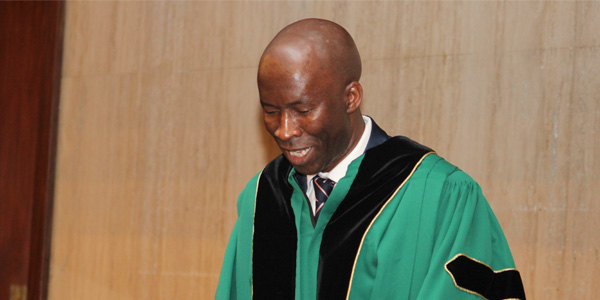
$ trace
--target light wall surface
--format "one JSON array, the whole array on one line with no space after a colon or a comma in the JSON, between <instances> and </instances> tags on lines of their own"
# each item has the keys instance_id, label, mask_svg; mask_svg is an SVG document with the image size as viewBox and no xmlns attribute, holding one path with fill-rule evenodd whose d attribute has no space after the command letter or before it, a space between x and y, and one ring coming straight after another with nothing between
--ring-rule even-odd
<instances>
[{"instance_id":1,"label":"light wall surface","mask_svg":"<svg viewBox=\"0 0 600 300\"><path fill-rule=\"evenodd\" d=\"M262 127L256 82L257 62L265 46L281 27L304 17L323 17L341 24L353 35L363 59L364 111L391 135L405 135L433 148L441 155L477 179L503 227L524 281L529 299L594 299L600 274L600 62L600 2L142 2L67 2L66 18L49 299L209 299L213 297L226 244L236 218L236 199L246 182L279 152Z\"/></svg>"}]
</instances>

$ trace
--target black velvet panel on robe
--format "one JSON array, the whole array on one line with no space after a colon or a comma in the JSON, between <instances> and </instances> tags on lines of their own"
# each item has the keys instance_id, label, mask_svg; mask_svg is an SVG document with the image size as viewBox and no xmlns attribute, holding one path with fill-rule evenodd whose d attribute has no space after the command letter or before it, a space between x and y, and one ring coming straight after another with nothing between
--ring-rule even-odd
<instances>
[{"instance_id":1,"label":"black velvet panel on robe","mask_svg":"<svg viewBox=\"0 0 600 300\"><path fill-rule=\"evenodd\" d=\"M327 300L346 299L351 276L352 270L363 235L374 218L386 202L409 176L421 158L432 150L404 137L392 137L382 144L366 151L357 175L346 197L336 210L325 229L321 244L317 283L317 299Z\"/></svg>"},{"instance_id":2,"label":"black velvet panel on robe","mask_svg":"<svg viewBox=\"0 0 600 300\"><path fill-rule=\"evenodd\" d=\"M292 167L284 157L280 156L267 165L260 177L256 200L253 245L253 266L252 270L253 284L253 299L295 299L295 284L297 235L293 210L291 204L292 187L287 179Z\"/></svg>"},{"instance_id":3,"label":"black velvet panel on robe","mask_svg":"<svg viewBox=\"0 0 600 300\"><path fill-rule=\"evenodd\" d=\"M453 278L456 285L460 288L469 292L477 294L490 300L513 299L518 299L525 300L525 294L520 274L517 270L512 269L496 272L488 266L465 255L459 255L446 264L446 268Z\"/></svg>"}]
</instances>

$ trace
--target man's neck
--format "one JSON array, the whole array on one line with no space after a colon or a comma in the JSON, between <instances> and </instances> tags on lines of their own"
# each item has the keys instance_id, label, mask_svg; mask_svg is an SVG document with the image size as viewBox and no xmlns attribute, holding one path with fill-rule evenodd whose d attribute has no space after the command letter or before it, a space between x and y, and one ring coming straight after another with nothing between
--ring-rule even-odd
<instances>
[{"instance_id":1,"label":"man's neck","mask_svg":"<svg viewBox=\"0 0 600 300\"><path fill-rule=\"evenodd\" d=\"M336 182L337 182L346 175L347 169L350 163L363 154L367 146L372 129L372 120L368 117L363 115L362 119L364 123L364 128L357 143L349 153L333 168L328 172L320 172L318 175L325 178L328 178ZM314 176L308 176L312 178Z\"/></svg>"}]
</instances>

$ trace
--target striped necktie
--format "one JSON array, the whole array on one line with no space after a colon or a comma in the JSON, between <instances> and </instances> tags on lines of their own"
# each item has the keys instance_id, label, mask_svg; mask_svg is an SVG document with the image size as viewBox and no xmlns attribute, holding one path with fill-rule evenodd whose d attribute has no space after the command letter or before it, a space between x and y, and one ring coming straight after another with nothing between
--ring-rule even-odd
<instances>
[{"instance_id":1,"label":"striped necktie","mask_svg":"<svg viewBox=\"0 0 600 300\"><path fill-rule=\"evenodd\" d=\"M314 188L316 201L315 206L315 218L318 218L319 213L329 196L335 184L334 181L327 178L322 178L318 176L314 176L312 180Z\"/></svg>"}]
</instances>

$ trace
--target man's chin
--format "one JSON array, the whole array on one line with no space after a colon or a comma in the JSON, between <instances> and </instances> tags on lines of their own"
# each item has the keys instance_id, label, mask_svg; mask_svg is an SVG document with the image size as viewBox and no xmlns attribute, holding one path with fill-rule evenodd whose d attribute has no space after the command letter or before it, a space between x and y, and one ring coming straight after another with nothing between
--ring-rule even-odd
<instances>
[{"instance_id":1,"label":"man's chin","mask_svg":"<svg viewBox=\"0 0 600 300\"><path fill-rule=\"evenodd\" d=\"M299 173L305 175L311 175L316 174L320 171L315 171L316 168L310 168L309 166L301 165L297 165L291 164L298 174Z\"/></svg>"}]
</instances>

